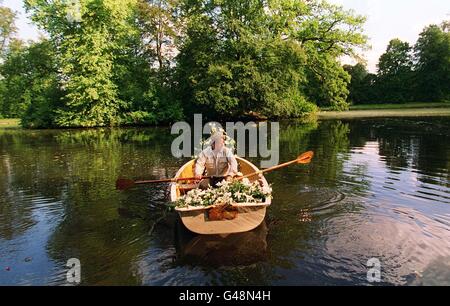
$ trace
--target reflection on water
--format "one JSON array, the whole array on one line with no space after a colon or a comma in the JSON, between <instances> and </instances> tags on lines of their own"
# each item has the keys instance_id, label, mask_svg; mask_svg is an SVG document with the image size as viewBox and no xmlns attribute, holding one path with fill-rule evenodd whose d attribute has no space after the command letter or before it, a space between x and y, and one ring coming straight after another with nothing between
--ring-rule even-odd
<instances>
[{"instance_id":1,"label":"reflection on water","mask_svg":"<svg viewBox=\"0 0 450 306\"><path fill-rule=\"evenodd\" d=\"M204 265L213 267L250 265L255 263L264 261L268 259L267 241L266 241L268 230L265 222L252 231L241 233L218 235L196 235L190 232L183 226L182 222L178 222L176 234L177 253L180 264Z\"/></svg>"},{"instance_id":2,"label":"reflection on water","mask_svg":"<svg viewBox=\"0 0 450 306\"><path fill-rule=\"evenodd\" d=\"M167 211L167 186L163 184L143 186L124 192L114 190L115 179L120 176L141 179L171 177L186 160L176 159L170 155L171 136L169 128L42 131L0 130L0 284L65 284L66 262L71 257L79 258L82 265L82 284L91 285L114 284L137 285L212 285L216 284L239 285L367 284L367 259L375 257L381 261L383 284L450 284L450 118L403 119L325 121L308 124L282 123L280 134L280 161L290 160L301 152L315 150L315 158L309 166L292 166L268 174L267 179L273 185L274 199L264 223L253 231L236 235L210 236L193 235L181 226L175 214ZM257 164L259 159L250 159Z\"/></svg>"}]
</instances>

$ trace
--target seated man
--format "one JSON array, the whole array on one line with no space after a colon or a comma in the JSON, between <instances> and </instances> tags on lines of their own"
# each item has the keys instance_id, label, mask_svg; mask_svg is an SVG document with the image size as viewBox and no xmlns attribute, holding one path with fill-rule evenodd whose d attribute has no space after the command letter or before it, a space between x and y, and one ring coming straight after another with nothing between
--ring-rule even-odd
<instances>
[{"instance_id":1,"label":"seated man","mask_svg":"<svg viewBox=\"0 0 450 306\"><path fill-rule=\"evenodd\" d=\"M225 135L221 131L214 133L211 137L211 145L209 146L200 153L195 164L194 175L200 182L199 188L205 189L209 186L215 186L217 182L210 179L205 179L201 180L203 174L206 167L206 175L220 177L220 181L225 177L232 177L238 174L238 163L231 149L227 148L224 144L225 140Z\"/></svg>"}]
</instances>

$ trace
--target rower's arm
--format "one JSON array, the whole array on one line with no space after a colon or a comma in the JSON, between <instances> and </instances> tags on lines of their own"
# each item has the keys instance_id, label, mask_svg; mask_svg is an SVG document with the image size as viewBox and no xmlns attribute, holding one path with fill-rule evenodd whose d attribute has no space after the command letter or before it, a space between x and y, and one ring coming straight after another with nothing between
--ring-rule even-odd
<instances>
[{"instance_id":1,"label":"rower's arm","mask_svg":"<svg viewBox=\"0 0 450 306\"><path fill-rule=\"evenodd\" d=\"M206 154L205 156L204 152L201 152L198 157L195 163L194 174L194 176L202 176L204 172L205 168L206 158Z\"/></svg>"},{"instance_id":2,"label":"rower's arm","mask_svg":"<svg viewBox=\"0 0 450 306\"><path fill-rule=\"evenodd\" d=\"M238 164L236 158L232 152L231 150L227 150L227 157L229 164L229 168L227 172L227 175L236 175L238 172Z\"/></svg>"}]
</instances>

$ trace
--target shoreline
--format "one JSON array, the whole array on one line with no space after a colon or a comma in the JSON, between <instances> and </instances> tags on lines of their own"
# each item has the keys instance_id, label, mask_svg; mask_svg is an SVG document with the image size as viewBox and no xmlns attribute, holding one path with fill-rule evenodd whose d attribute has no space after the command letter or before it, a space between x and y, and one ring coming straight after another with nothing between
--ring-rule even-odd
<instances>
[{"instance_id":1,"label":"shoreline","mask_svg":"<svg viewBox=\"0 0 450 306\"><path fill-rule=\"evenodd\" d=\"M0 129L20 129L22 128L20 125L20 119L14 118L16 119L1 119L0 117Z\"/></svg>"},{"instance_id":2,"label":"shoreline","mask_svg":"<svg viewBox=\"0 0 450 306\"><path fill-rule=\"evenodd\" d=\"M323 110L310 115L318 120L352 119L375 118L411 117L450 117L450 107L444 106L436 106L431 108L419 108L409 107L389 109L390 108L382 109L360 109L344 111L329 111ZM20 119L0 119L0 129L23 129L20 125ZM147 126L118 126L115 128L134 128L139 127L144 128ZM289 118L281 120L282 121L296 120L299 118ZM165 127L163 126L151 126L154 127ZM77 129L85 129L83 128L74 128ZM63 128L55 128L58 129L65 129ZM73 127L68 129L74 129Z\"/></svg>"},{"instance_id":3,"label":"shoreline","mask_svg":"<svg viewBox=\"0 0 450 306\"><path fill-rule=\"evenodd\" d=\"M321 111L317 113L317 118L322 120L343 119L352 119L369 118L410 117L450 117L450 108L437 107L435 108L425 108L381 109L356 110L342 111Z\"/></svg>"}]
</instances>

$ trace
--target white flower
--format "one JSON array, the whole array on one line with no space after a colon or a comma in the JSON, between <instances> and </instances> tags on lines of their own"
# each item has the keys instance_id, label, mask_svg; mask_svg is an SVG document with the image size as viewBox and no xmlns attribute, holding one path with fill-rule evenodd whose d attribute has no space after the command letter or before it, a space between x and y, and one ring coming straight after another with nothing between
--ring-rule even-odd
<instances>
[{"instance_id":1,"label":"white flower","mask_svg":"<svg viewBox=\"0 0 450 306\"><path fill-rule=\"evenodd\" d=\"M232 196L231 192L227 192L225 193L224 193L223 197L225 198L229 198L228 199L232 197Z\"/></svg>"},{"instance_id":2,"label":"white flower","mask_svg":"<svg viewBox=\"0 0 450 306\"><path fill-rule=\"evenodd\" d=\"M218 187L221 187L225 185L226 184L226 180L223 180L219 182L216 184Z\"/></svg>"},{"instance_id":3,"label":"white flower","mask_svg":"<svg viewBox=\"0 0 450 306\"><path fill-rule=\"evenodd\" d=\"M242 181L243 184L247 186L250 186L251 185L249 179L247 178L243 178Z\"/></svg>"},{"instance_id":4,"label":"white flower","mask_svg":"<svg viewBox=\"0 0 450 306\"><path fill-rule=\"evenodd\" d=\"M238 192L235 193L235 197L239 200L242 196L243 194L242 193L238 191Z\"/></svg>"},{"instance_id":5,"label":"white flower","mask_svg":"<svg viewBox=\"0 0 450 306\"><path fill-rule=\"evenodd\" d=\"M269 186L263 186L262 188L262 192L267 195L267 194L271 194L272 192L272 188Z\"/></svg>"},{"instance_id":6,"label":"white flower","mask_svg":"<svg viewBox=\"0 0 450 306\"><path fill-rule=\"evenodd\" d=\"M253 196L247 194L245 195L246 201L246 202L250 203L254 201L255 199L254 200Z\"/></svg>"}]
</instances>

